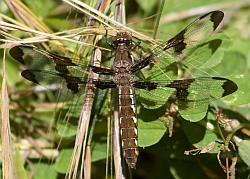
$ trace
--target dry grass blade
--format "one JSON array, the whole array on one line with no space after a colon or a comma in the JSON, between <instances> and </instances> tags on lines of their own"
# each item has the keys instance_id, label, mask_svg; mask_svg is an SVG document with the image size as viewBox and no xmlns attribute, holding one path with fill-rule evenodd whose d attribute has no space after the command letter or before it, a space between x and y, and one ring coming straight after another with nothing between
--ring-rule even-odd
<instances>
[{"instance_id":1,"label":"dry grass blade","mask_svg":"<svg viewBox=\"0 0 250 179\"><path fill-rule=\"evenodd\" d=\"M70 165L68 169L68 174L66 178L76 178L77 176L78 171L78 167L80 163L81 153L83 159L85 158L86 140L86 135L88 131L89 121L91 113L91 109L93 101L94 95L94 87L89 80L87 87L86 88L85 95L86 97L83 103L82 110L78 124L78 128L76 138L74 150L72 154ZM98 75L91 72L90 76L88 77L91 79L93 79L95 75ZM81 152L84 151L83 153ZM84 172L79 172L82 173Z\"/></svg>"},{"instance_id":2,"label":"dry grass blade","mask_svg":"<svg viewBox=\"0 0 250 179\"><path fill-rule=\"evenodd\" d=\"M9 100L6 79L7 79L6 74L6 64L5 60L6 48L4 49L3 64L2 87L1 92L1 103L0 101L1 107L0 111L1 119L0 123L1 127L1 134L2 162L2 166L3 178L8 179L18 178L23 179L27 179L27 177L26 173L24 169L23 162L18 150L14 149L11 136L10 120L9 115Z\"/></svg>"},{"instance_id":3,"label":"dry grass blade","mask_svg":"<svg viewBox=\"0 0 250 179\"><path fill-rule=\"evenodd\" d=\"M14 178L14 174L13 155L13 146L11 140L11 133L9 119L9 101L6 83L5 63L5 52L4 50L3 71L2 85L1 98L1 130L2 150L2 156L3 178L9 179Z\"/></svg>"},{"instance_id":4,"label":"dry grass blade","mask_svg":"<svg viewBox=\"0 0 250 179\"><path fill-rule=\"evenodd\" d=\"M132 33L133 35L134 36L146 42L152 43L157 43L157 42L147 36L144 35L126 26L125 23L126 22L122 23L107 16L91 7L84 3L78 0L62 0L66 3L67 3L73 7L74 7L80 11L88 15L104 25L110 28L111 30L108 31L108 34L112 36L115 36L118 30L116 29L120 29L125 30ZM117 6L120 6L121 2L119 1L115 1L117 2ZM107 22L109 22L111 24L117 28L115 28L113 27L108 24ZM125 20L120 19L123 21ZM123 19L125 17L124 15ZM124 8L123 9L124 11ZM105 20L102 20L103 19Z\"/></svg>"},{"instance_id":5,"label":"dry grass blade","mask_svg":"<svg viewBox=\"0 0 250 179\"><path fill-rule=\"evenodd\" d=\"M39 30L40 31L48 33L52 33L52 31L28 8L22 2L18 0L4 0L7 5L9 8L13 13L16 18L21 22L21 21L25 23L27 26L35 28Z\"/></svg>"},{"instance_id":6,"label":"dry grass blade","mask_svg":"<svg viewBox=\"0 0 250 179\"><path fill-rule=\"evenodd\" d=\"M20 44L28 44L41 43L50 41L50 43L57 45L63 45L57 40L61 40L66 41L85 46L88 46L97 47L88 43L87 43L72 39L72 38L80 34L76 33L72 34L68 31L64 31L64 32L50 34L31 29L32 28L27 28L20 26L18 26L11 24L3 22L0 22L0 25L2 29L7 30L15 30L19 31L28 32L36 35L36 37L32 37L24 39L17 39L16 37L12 36L9 35L11 34L5 34L12 40L9 40L1 39L1 41L8 43L6 47L9 48L13 46L15 43L15 45ZM99 32L101 30L96 29L96 30L92 28L92 30L88 29L87 28L84 32L81 28L81 32L79 33L83 34L86 33L86 34ZM98 47L99 49L106 50L108 50L104 48ZM0 48L3 48L4 46L5 45L0 45ZM72 35L68 35L69 32ZM66 35L60 35L62 34L68 34Z\"/></svg>"}]
</instances>

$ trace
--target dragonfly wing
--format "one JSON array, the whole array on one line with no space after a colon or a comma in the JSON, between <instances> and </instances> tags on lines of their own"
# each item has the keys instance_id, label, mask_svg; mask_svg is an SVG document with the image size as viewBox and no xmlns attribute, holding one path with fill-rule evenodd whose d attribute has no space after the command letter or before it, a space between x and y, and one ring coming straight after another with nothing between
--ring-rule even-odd
<instances>
[{"instance_id":1,"label":"dragonfly wing","mask_svg":"<svg viewBox=\"0 0 250 179\"><path fill-rule=\"evenodd\" d=\"M178 110L182 117L188 120L193 121L202 119L206 114L209 102L216 100L233 93L238 89L237 85L232 81L228 79L220 77L202 77L200 78L196 78L179 80L165 81L155 81L147 84L150 86L147 88L140 87L142 88L139 92L140 94L140 100L146 108L157 108L165 104L169 97L172 93L175 88L175 96L177 100ZM153 89L148 91L142 89ZM151 84L154 87L150 87ZM195 113L196 117L193 116Z\"/></svg>"}]
</instances>

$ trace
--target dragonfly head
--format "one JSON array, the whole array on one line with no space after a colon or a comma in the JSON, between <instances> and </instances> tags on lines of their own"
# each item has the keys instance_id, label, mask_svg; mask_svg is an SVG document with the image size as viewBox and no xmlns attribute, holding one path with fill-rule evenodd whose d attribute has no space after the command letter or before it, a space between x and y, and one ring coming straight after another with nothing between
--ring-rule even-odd
<instances>
[{"instance_id":1,"label":"dragonfly head","mask_svg":"<svg viewBox=\"0 0 250 179\"><path fill-rule=\"evenodd\" d=\"M112 45L115 49L116 48L119 46L123 45L130 46L132 43L132 36L126 32L118 32L116 36L112 38Z\"/></svg>"}]
</instances>

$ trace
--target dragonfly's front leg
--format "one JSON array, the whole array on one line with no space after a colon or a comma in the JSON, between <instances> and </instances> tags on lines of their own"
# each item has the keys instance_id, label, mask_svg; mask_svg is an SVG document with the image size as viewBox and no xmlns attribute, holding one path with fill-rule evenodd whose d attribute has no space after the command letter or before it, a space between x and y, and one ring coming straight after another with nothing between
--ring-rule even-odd
<instances>
[{"instance_id":1,"label":"dragonfly's front leg","mask_svg":"<svg viewBox=\"0 0 250 179\"><path fill-rule=\"evenodd\" d=\"M111 48L115 49L111 42L108 40L108 31L105 27L106 32L105 36L106 42Z\"/></svg>"},{"instance_id":2,"label":"dragonfly's front leg","mask_svg":"<svg viewBox=\"0 0 250 179\"><path fill-rule=\"evenodd\" d=\"M137 41L130 49L130 50L134 50L137 46L138 47L140 52L139 59L140 60L136 59L133 55L134 62L137 64L141 62L142 56L142 50L140 44L141 44L141 40L135 37L133 38L137 39Z\"/></svg>"},{"instance_id":3,"label":"dragonfly's front leg","mask_svg":"<svg viewBox=\"0 0 250 179\"><path fill-rule=\"evenodd\" d=\"M141 40L136 37L133 38L137 39L137 41L130 49L130 50L134 50L136 47L140 48L141 51L140 44L141 44Z\"/></svg>"}]
</instances>

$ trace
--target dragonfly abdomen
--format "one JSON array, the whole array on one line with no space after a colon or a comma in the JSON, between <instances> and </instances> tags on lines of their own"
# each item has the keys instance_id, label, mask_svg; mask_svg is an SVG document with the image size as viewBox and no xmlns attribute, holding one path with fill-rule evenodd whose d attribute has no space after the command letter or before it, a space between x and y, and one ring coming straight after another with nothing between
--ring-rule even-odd
<instances>
[{"instance_id":1,"label":"dragonfly abdomen","mask_svg":"<svg viewBox=\"0 0 250 179\"><path fill-rule=\"evenodd\" d=\"M122 149L123 155L126 161L126 162L130 168L135 168L135 167L139 153L138 146L138 137L137 126L136 105L135 96L133 87L132 87L128 85L126 86L120 86L119 89L119 107L120 113L119 117L120 123L120 132L122 144Z\"/></svg>"}]
</instances>

